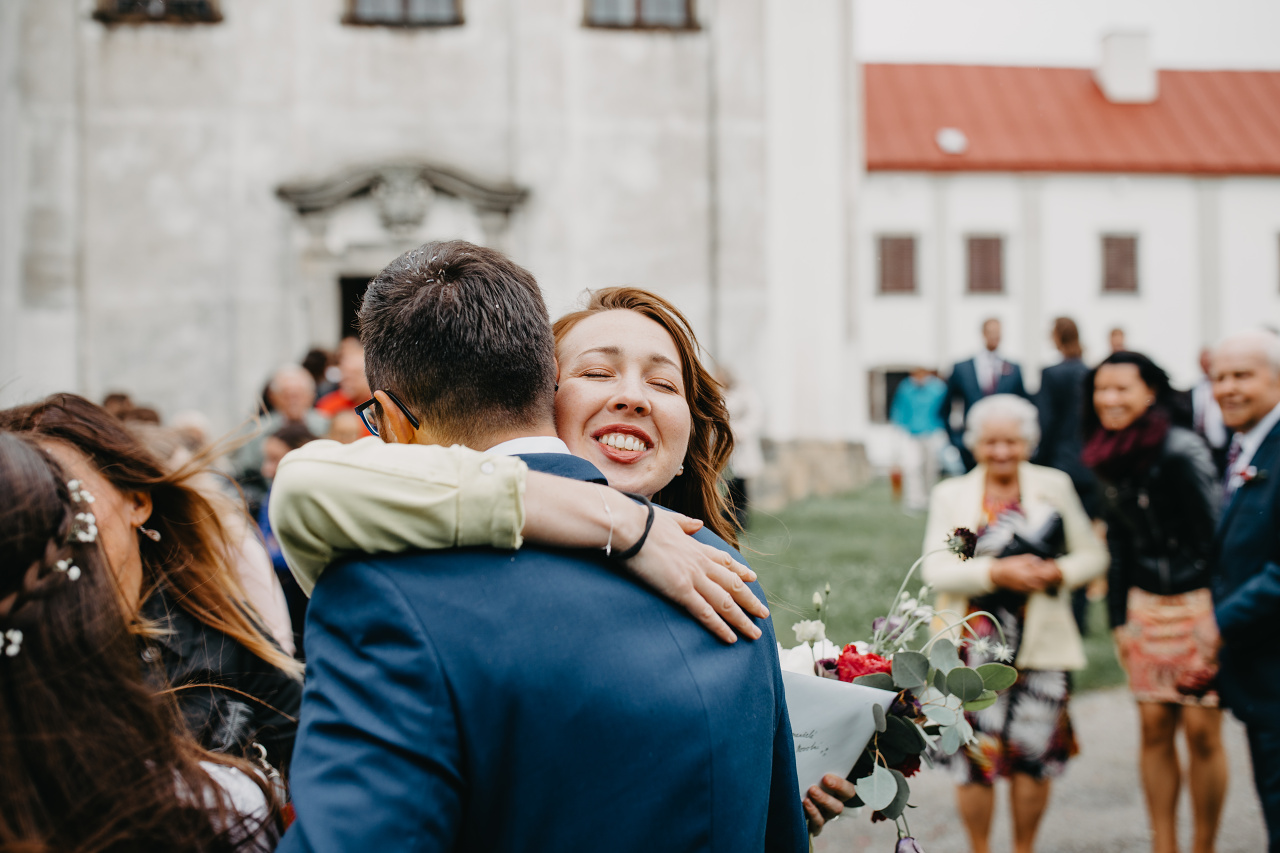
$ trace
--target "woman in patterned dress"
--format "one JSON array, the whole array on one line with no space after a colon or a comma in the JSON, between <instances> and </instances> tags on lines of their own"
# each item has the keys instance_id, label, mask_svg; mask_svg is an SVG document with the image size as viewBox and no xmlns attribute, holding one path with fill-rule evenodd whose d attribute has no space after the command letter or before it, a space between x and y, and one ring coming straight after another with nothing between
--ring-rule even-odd
<instances>
[{"instance_id":1,"label":"woman in patterned dress","mask_svg":"<svg viewBox=\"0 0 1280 853\"><path fill-rule=\"evenodd\" d=\"M957 804L974 853L987 853L994 802L994 781L1002 776L1010 779L1015 853L1031 853L1038 826L1048 802L1051 782L1077 750L1068 712L1069 671L1085 666L1082 642L1070 608L1070 593L1107 569L1106 549L1093 531L1069 477L1063 472L1027 463L1040 436L1035 406L1013 395L995 395L978 402L969 413L964 440L979 463L970 474L938 484L932 495L925 545L924 579L938 592L937 609L957 616L982 612L991 614L970 620L979 636L964 644L962 652L969 667L1000 659L1012 662L1019 671L1019 680L988 709L967 715L977 739L947 761L957 781ZM1027 537L1034 530L1057 527L1055 517L1061 521L1061 555L1050 558L1029 553L1007 556L1014 533ZM979 533L977 555L969 561L936 549L957 526Z\"/></svg>"}]
</instances>

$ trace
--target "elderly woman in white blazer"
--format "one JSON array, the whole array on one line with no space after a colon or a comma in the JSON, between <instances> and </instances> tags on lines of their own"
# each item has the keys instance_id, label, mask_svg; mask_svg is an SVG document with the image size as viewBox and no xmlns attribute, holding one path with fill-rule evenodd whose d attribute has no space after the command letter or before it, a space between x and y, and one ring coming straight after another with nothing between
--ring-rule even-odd
<instances>
[{"instance_id":1,"label":"elderly woman in white blazer","mask_svg":"<svg viewBox=\"0 0 1280 853\"><path fill-rule=\"evenodd\" d=\"M925 544L924 578L937 593L936 607L960 617L979 611L992 612L996 621L981 616L970 621L981 636L961 649L971 666L1005 657L1020 670L1020 680L989 709L968 715L978 740L947 761L958 782L957 801L974 853L985 853L994 804L993 783L997 776L1010 777L1015 853L1030 853L1051 783L1076 749L1067 709L1070 671L1085 667L1082 642L1070 608L1070 591L1106 571L1109 559L1105 546L1096 535L1067 474L1027 462L1039 438L1038 412L1029 401L1010 395L995 395L979 401L969 412L964 440L980 464L967 475L940 483L932 493ZM979 534L978 549L999 552L1011 530L1025 529L1030 521L1055 512L1061 517L1066 552L1052 560L1026 554L1001 558L993 553L966 560L940 550L954 528L965 527Z\"/></svg>"}]
</instances>

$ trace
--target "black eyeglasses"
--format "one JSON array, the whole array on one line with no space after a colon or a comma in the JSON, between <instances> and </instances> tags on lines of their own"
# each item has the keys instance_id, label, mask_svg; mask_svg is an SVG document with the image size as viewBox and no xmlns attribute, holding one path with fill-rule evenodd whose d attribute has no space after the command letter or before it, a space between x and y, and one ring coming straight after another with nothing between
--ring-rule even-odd
<instances>
[{"instance_id":1,"label":"black eyeglasses","mask_svg":"<svg viewBox=\"0 0 1280 853\"><path fill-rule=\"evenodd\" d=\"M357 406L355 411L371 434L379 437L379 432L376 418L369 413L369 409L377 403L376 398L372 398ZM415 429L420 428L420 422L407 408L403 402L392 392L384 390L383 391L403 413Z\"/></svg>"}]
</instances>

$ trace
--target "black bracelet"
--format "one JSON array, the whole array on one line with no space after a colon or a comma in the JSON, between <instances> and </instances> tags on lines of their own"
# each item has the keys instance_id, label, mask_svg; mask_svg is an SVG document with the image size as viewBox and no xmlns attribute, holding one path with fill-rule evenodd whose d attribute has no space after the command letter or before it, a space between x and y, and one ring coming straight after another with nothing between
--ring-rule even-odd
<instances>
[{"instance_id":1,"label":"black bracelet","mask_svg":"<svg viewBox=\"0 0 1280 853\"><path fill-rule=\"evenodd\" d=\"M655 509L653 504L649 499L639 495L622 492L622 494L647 506L648 514L643 532L639 539L629 548L623 551L613 553L612 558L619 561L625 561L637 555L644 545L651 530L655 517Z\"/></svg>"}]
</instances>

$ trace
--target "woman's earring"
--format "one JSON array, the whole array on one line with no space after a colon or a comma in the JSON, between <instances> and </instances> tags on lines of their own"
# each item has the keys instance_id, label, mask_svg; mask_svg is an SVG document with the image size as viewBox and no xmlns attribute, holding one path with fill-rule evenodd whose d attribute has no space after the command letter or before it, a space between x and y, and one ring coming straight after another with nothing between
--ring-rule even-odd
<instances>
[{"instance_id":1,"label":"woman's earring","mask_svg":"<svg viewBox=\"0 0 1280 853\"><path fill-rule=\"evenodd\" d=\"M139 525L137 529L139 533L145 536L154 542L159 542L161 539L161 535L159 531L154 529L150 529Z\"/></svg>"},{"instance_id":2,"label":"woman's earring","mask_svg":"<svg viewBox=\"0 0 1280 853\"><path fill-rule=\"evenodd\" d=\"M677 471L677 476L682 475L684 472L684 467L682 464Z\"/></svg>"}]
</instances>

